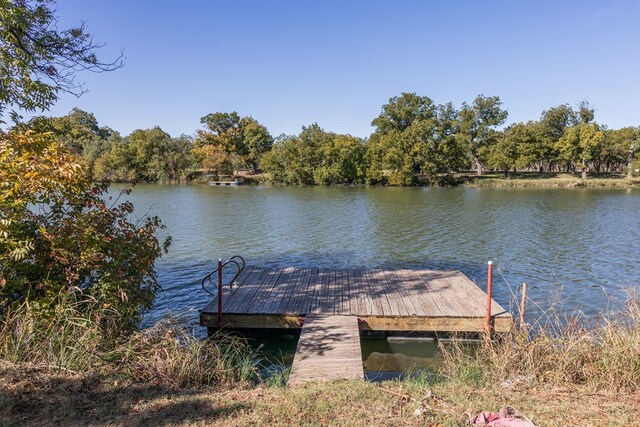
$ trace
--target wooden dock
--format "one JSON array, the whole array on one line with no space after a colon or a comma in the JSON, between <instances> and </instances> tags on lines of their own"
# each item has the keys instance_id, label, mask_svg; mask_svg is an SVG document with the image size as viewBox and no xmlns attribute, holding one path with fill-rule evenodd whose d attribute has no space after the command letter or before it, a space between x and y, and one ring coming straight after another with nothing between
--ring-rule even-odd
<instances>
[{"instance_id":1,"label":"wooden dock","mask_svg":"<svg viewBox=\"0 0 640 427\"><path fill-rule=\"evenodd\" d=\"M288 382L289 385L297 385L312 381L330 381L340 379L364 379L364 375L359 333L358 320L356 316L331 316L310 314L306 316L301 332Z\"/></svg>"},{"instance_id":2,"label":"wooden dock","mask_svg":"<svg viewBox=\"0 0 640 427\"><path fill-rule=\"evenodd\" d=\"M234 180L232 181L209 181L209 185L212 186L238 186L243 184L240 180Z\"/></svg>"},{"instance_id":3,"label":"wooden dock","mask_svg":"<svg viewBox=\"0 0 640 427\"><path fill-rule=\"evenodd\" d=\"M270 268L246 266L239 275L233 288L224 287L222 313L225 326L238 329L285 328L301 328L305 317L312 315L356 316L360 330L395 331L481 332L485 324L486 293L459 271L411 270L381 270L296 268L292 267ZM512 316L493 300L490 308L495 332L507 332L512 326ZM201 325L211 327L218 327L217 301L212 301L201 313Z\"/></svg>"}]
</instances>

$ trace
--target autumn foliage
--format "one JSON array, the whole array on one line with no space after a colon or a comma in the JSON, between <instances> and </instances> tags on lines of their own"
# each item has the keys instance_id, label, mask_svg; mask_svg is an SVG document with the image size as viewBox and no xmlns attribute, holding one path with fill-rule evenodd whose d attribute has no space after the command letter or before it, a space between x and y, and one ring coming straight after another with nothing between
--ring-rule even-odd
<instances>
[{"instance_id":1,"label":"autumn foliage","mask_svg":"<svg viewBox=\"0 0 640 427\"><path fill-rule=\"evenodd\" d=\"M154 262L169 246L169 238L161 244L155 234L161 225L158 217L145 218L135 223L130 220L134 205L127 201L112 200L107 192L108 184L93 184L81 163L50 134L28 131L23 133L11 132L0 137L0 311L7 311L13 306L28 303L45 314L54 311L57 304L70 301L83 301L82 307L108 309L123 330L129 330L137 325L142 310L151 306L159 286L154 269Z\"/></svg>"}]
</instances>

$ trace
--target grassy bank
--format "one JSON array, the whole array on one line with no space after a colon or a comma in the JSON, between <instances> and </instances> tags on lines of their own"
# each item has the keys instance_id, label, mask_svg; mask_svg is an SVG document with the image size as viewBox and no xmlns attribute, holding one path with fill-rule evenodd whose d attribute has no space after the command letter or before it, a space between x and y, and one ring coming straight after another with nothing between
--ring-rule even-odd
<instances>
[{"instance_id":1,"label":"grassy bank","mask_svg":"<svg viewBox=\"0 0 640 427\"><path fill-rule=\"evenodd\" d=\"M78 317L74 310L51 319L39 319L27 311L16 313L3 321L0 346L0 425L255 425L339 425L350 426L393 425L465 425L469 412L495 411L504 406L516 408L539 425L613 426L637 424L640 414L640 299L633 293L620 310L596 320L577 317L561 322L548 315L537 323L481 344L471 350L459 342L442 347L444 361L438 373L421 373L411 379L374 384L361 381L310 384L301 388L287 388L257 379L256 354L242 340L226 337L203 341L194 339L183 323L170 320L107 344L100 339L99 319ZM413 413L420 408L425 410L420 418ZM437 397L423 400L431 392Z\"/></svg>"},{"instance_id":2,"label":"grassy bank","mask_svg":"<svg viewBox=\"0 0 640 427\"><path fill-rule=\"evenodd\" d=\"M460 174L455 177L462 185L469 187L486 187L497 188L520 187L543 188L640 188L640 178L626 178L624 175L612 173L600 173L590 174L587 180L583 181L579 174L553 173L525 173L509 174L506 178L503 174L493 173L488 173L480 177L472 174Z\"/></svg>"},{"instance_id":3,"label":"grassy bank","mask_svg":"<svg viewBox=\"0 0 640 427\"><path fill-rule=\"evenodd\" d=\"M524 187L535 188L640 188L640 177L630 178L618 173L591 173L585 182L581 179L580 174L558 173L538 173L534 172L518 173L509 173L507 177L502 173L489 172L480 177L472 173L458 173L442 178L442 186L462 186L476 188L482 187L491 188L520 188ZM266 184L285 185L272 182L270 174L264 173L250 175L240 175L245 185L262 185ZM355 184L360 187L365 184ZM424 186L430 185L425 181ZM202 184L208 180L201 180ZM417 182L423 182L419 178Z\"/></svg>"},{"instance_id":4,"label":"grassy bank","mask_svg":"<svg viewBox=\"0 0 640 427\"><path fill-rule=\"evenodd\" d=\"M493 385L479 386L457 381L429 384L421 382L390 382L378 384L355 381L344 381L326 384L318 383L297 389L257 387L217 390L178 389L151 383L114 382L94 375L80 374L55 375L48 372L4 367L0 373L0 423L4 425L119 425L134 426L151 425L200 426L275 425L398 426L433 425L456 426L466 425L467 413L512 406L525 414L540 426L609 426L636 425L640 415L640 398L639 394L597 392L581 386L556 387L544 384L522 384L508 388ZM414 413L429 390L439 399L426 401L424 416L418 418Z\"/></svg>"}]
</instances>

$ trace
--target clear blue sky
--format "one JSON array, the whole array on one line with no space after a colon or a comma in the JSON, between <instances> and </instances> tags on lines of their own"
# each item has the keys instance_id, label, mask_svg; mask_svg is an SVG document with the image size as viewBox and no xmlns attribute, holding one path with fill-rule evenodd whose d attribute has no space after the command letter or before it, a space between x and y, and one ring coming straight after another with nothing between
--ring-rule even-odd
<instances>
[{"instance_id":1,"label":"clear blue sky","mask_svg":"<svg viewBox=\"0 0 640 427\"><path fill-rule=\"evenodd\" d=\"M199 118L210 112L235 110L242 115L251 115L267 126L273 135L297 133L302 126L317 122L327 130L367 137L372 130L370 123L390 97L407 91L430 97L437 103L471 101L477 94L499 95L509 113L509 122L535 120L546 107L588 100L596 110L596 119L612 128L640 124L640 1L579 1L357 1L307 0L287 1L186 1L58 0L58 14L63 25L76 25L83 19L97 40L108 43L102 54L107 59L123 49L127 60L125 67L113 73L80 75L90 91L79 99L65 96L49 111L54 115L63 115L75 106L94 113L101 125L107 125L127 135L134 129L159 125L172 135L191 134L200 127Z\"/></svg>"}]
</instances>

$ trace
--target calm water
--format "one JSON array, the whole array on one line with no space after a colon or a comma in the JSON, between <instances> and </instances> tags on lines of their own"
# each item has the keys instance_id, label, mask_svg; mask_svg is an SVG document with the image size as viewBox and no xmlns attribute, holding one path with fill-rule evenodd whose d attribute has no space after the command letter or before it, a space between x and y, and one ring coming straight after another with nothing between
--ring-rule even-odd
<instances>
[{"instance_id":1,"label":"calm water","mask_svg":"<svg viewBox=\"0 0 640 427\"><path fill-rule=\"evenodd\" d=\"M486 280L486 260L493 260L498 273L494 285L495 299L505 307L509 306L513 292L525 279L530 287L530 296L543 309L554 303L563 310L579 309L592 316L606 308L609 300L622 300L624 287L640 285L640 190L557 189L474 189L263 187L218 188L203 185L183 186L138 185L130 197L139 215L147 213L160 216L174 240L170 252L156 264L162 289L148 322L167 312L184 313L197 320L197 310L207 302L208 296L198 287L199 279L213 268L215 258L241 254L252 264L267 266L284 265L326 267L393 267L459 269L484 289Z\"/></svg>"}]
</instances>

